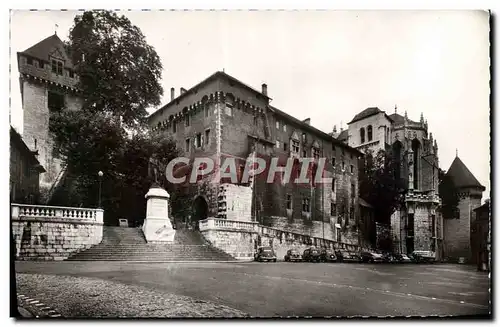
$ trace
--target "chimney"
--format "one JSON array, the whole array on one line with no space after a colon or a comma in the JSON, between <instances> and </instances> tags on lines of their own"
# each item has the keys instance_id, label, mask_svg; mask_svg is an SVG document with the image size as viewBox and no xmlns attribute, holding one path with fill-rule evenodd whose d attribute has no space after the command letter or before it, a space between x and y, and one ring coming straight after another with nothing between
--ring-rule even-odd
<instances>
[{"instance_id":1,"label":"chimney","mask_svg":"<svg viewBox=\"0 0 500 327\"><path fill-rule=\"evenodd\" d=\"M304 120L303 121L303 122L309 125L310 125L311 120L312 119L308 118Z\"/></svg>"},{"instance_id":2,"label":"chimney","mask_svg":"<svg viewBox=\"0 0 500 327\"><path fill-rule=\"evenodd\" d=\"M175 98L175 88L172 87L170 90L171 94L171 100L172 102Z\"/></svg>"},{"instance_id":3,"label":"chimney","mask_svg":"<svg viewBox=\"0 0 500 327\"><path fill-rule=\"evenodd\" d=\"M180 89L180 93L181 95L185 93L186 92L188 91L182 87Z\"/></svg>"},{"instance_id":4,"label":"chimney","mask_svg":"<svg viewBox=\"0 0 500 327\"><path fill-rule=\"evenodd\" d=\"M267 84L263 83L262 86L262 95L263 93L266 97L268 95L267 90Z\"/></svg>"}]
</instances>

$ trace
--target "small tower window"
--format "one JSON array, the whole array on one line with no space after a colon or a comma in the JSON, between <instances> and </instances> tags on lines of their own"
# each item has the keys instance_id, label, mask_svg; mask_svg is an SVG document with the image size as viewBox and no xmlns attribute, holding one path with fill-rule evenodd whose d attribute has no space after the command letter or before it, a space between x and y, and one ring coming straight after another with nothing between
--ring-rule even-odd
<instances>
[{"instance_id":1,"label":"small tower window","mask_svg":"<svg viewBox=\"0 0 500 327\"><path fill-rule=\"evenodd\" d=\"M62 61L54 59L52 59L51 62L52 72L56 74L57 75L63 75L63 65Z\"/></svg>"},{"instance_id":2,"label":"small tower window","mask_svg":"<svg viewBox=\"0 0 500 327\"><path fill-rule=\"evenodd\" d=\"M361 143L365 143L365 130L366 129L362 128L360 130L360 135Z\"/></svg>"},{"instance_id":3,"label":"small tower window","mask_svg":"<svg viewBox=\"0 0 500 327\"><path fill-rule=\"evenodd\" d=\"M372 132L372 125L370 125L367 127L368 141L368 142L372 141L373 137Z\"/></svg>"},{"instance_id":4,"label":"small tower window","mask_svg":"<svg viewBox=\"0 0 500 327\"><path fill-rule=\"evenodd\" d=\"M59 111L63 109L65 105L65 101L64 96L63 94L55 93L57 92L48 91L48 107L50 111Z\"/></svg>"}]
</instances>

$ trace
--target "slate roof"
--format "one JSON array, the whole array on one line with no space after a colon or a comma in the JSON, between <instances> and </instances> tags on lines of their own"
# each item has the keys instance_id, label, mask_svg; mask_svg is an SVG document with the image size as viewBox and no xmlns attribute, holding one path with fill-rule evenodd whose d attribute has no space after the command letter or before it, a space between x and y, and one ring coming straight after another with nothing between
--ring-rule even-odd
<instances>
[{"instance_id":1,"label":"slate roof","mask_svg":"<svg viewBox=\"0 0 500 327\"><path fill-rule=\"evenodd\" d=\"M479 182L465 165L458 156L457 156L452 163L446 175L451 177L454 183L456 188L472 187L476 187L485 190L485 187L479 183Z\"/></svg>"},{"instance_id":2,"label":"slate roof","mask_svg":"<svg viewBox=\"0 0 500 327\"><path fill-rule=\"evenodd\" d=\"M50 60L49 57L50 54L57 49L63 56L65 61L64 66L71 69L73 68L73 64L68 55L65 49L64 44L60 38L55 34L50 36L32 46L21 53L28 56L48 62Z\"/></svg>"},{"instance_id":3,"label":"slate roof","mask_svg":"<svg viewBox=\"0 0 500 327\"><path fill-rule=\"evenodd\" d=\"M347 129L342 131L341 131L338 137L337 136L337 140L342 141L342 142L347 141L348 137L348 131Z\"/></svg>"},{"instance_id":4,"label":"slate roof","mask_svg":"<svg viewBox=\"0 0 500 327\"><path fill-rule=\"evenodd\" d=\"M395 124L399 125L404 123L404 116L400 115L396 113L392 114L388 116L393 120ZM408 122L411 123L418 123L414 121L413 121L409 119L408 118Z\"/></svg>"}]
</instances>

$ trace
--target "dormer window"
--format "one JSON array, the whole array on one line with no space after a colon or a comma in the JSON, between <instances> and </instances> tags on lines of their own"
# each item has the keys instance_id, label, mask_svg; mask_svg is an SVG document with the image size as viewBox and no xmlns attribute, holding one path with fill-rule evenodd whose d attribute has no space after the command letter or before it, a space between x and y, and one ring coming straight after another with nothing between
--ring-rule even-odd
<instances>
[{"instance_id":1,"label":"dormer window","mask_svg":"<svg viewBox=\"0 0 500 327\"><path fill-rule=\"evenodd\" d=\"M63 75L63 65L62 61L56 59L52 59L51 61L51 65L52 73L54 73L57 75Z\"/></svg>"}]
</instances>

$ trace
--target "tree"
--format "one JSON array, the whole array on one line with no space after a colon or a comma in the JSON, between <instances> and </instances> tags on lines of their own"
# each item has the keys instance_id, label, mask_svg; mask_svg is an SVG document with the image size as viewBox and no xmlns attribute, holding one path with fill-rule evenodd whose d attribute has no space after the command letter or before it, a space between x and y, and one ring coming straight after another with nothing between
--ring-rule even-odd
<instances>
[{"instance_id":1,"label":"tree","mask_svg":"<svg viewBox=\"0 0 500 327\"><path fill-rule=\"evenodd\" d=\"M98 201L99 188L98 171L102 171L102 205L106 212L105 223L115 222L119 218L141 221L145 216L145 193L154 181L166 184L165 178L151 175L152 161L161 173L169 161L179 155L174 141L148 130L146 123L147 107L158 105L163 91L159 82L162 68L159 58L153 48L147 44L141 31L126 18L110 11L87 11L74 19L74 25L71 29L67 48L79 77L78 87L83 101L81 110L64 110L51 114L49 128L54 140L54 151L63 160L66 167L67 177L61 188L55 192L52 204L95 207Z\"/></svg>"},{"instance_id":2,"label":"tree","mask_svg":"<svg viewBox=\"0 0 500 327\"><path fill-rule=\"evenodd\" d=\"M451 177L446 175L446 171L439 169L438 177L439 179L439 184L438 188L441 201L441 208L440 208L443 218L455 218L459 212L457 210L460 199L458 193L458 191Z\"/></svg>"},{"instance_id":3,"label":"tree","mask_svg":"<svg viewBox=\"0 0 500 327\"><path fill-rule=\"evenodd\" d=\"M143 124L147 117L147 107L159 105L163 90L160 84L162 66L159 58L153 47L147 44L144 36L138 27L131 24L130 20L111 11L87 11L75 17L73 26L70 31L69 40L67 47L80 79L78 86L82 94L83 102L83 110L92 113L106 113L120 118L126 126L133 127Z\"/></svg>"},{"instance_id":4,"label":"tree","mask_svg":"<svg viewBox=\"0 0 500 327\"><path fill-rule=\"evenodd\" d=\"M361 162L360 177L360 197L370 203L373 207L375 217L375 221L386 224L390 223L390 217L403 203L406 190L403 179L397 177L396 170L400 168L398 161L394 160L391 153L381 150L374 156L370 150L365 155Z\"/></svg>"}]
</instances>

